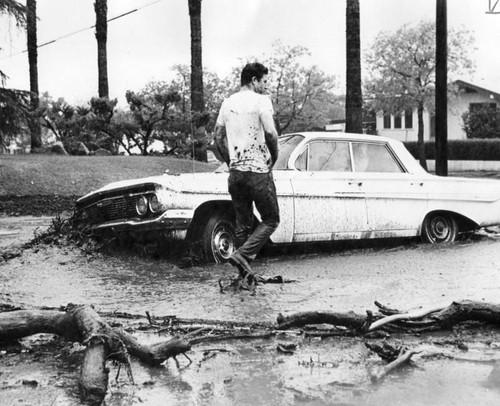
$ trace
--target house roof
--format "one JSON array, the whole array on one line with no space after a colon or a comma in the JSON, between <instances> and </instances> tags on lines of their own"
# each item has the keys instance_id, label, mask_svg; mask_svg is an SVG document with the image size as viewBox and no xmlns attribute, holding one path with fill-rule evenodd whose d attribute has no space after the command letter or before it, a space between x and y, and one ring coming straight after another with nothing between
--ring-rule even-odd
<instances>
[{"instance_id":1,"label":"house roof","mask_svg":"<svg viewBox=\"0 0 500 406\"><path fill-rule=\"evenodd\" d=\"M457 81L453 82L461 88L466 88L471 89L477 92L483 93L487 93L489 95L493 95L494 99L500 101L500 93L495 92L491 90L466 82L462 80L455 80Z\"/></svg>"}]
</instances>

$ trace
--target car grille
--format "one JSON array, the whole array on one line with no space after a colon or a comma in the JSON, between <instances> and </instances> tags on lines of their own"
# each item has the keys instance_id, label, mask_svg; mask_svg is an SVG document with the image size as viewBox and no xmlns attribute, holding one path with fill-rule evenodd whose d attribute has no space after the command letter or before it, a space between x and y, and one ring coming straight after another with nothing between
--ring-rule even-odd
<instances>
[{"instance_id":1,"label":"car grille","mask_svg":"<svg viewBox=\"0 0 500 406\"><path fill-rule=\"evenodd\" d=\"M125 189L120 189L96 194L80 200L77 203L77 213L81 216L85 210L86 221L96 225L104 222L122 220L138 219L139 216L136 210L136 200L141 195L149 195L156 189L157 185L153 184L143 184L143 185L132 187ZM141 219L148 216L142 216Z\"/></svg>"},{"instance_id":2,"label":"car grille","mask_svg":"<svg viewBox=\"0 0 500 406\"><path fill-rule=\"evenodd\" d=\"M136 196L122 196L114 198L102 200L91 206L87 210L88 218L91 223L96 223L96 224L108 221L127 219L138 217L136 210Z\"/></svg>"}]
</instances>

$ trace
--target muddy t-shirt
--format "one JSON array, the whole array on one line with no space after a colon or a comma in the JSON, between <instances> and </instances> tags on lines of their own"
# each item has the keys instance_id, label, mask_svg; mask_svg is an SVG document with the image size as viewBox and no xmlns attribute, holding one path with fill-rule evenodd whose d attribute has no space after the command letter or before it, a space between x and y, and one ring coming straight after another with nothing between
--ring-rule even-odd
<instances>
[{"instance_id":1,"label":"muddy t-shirt","mask_svg":"<svg viewBox=\"0 0 500 406\"><path fill-rule=\"evenodd\" d=\"M261 118L263 114L269 114L273 115L273 109L271 100L266 96L250 91L240 91L225 99L221 107L217 121L217 124L226 128L230 159L230 163L229 168L233 170L263 173L269 172L268 162L270 159L270 154L265 141L264 129Z\"/></svg>"}]
</instances>

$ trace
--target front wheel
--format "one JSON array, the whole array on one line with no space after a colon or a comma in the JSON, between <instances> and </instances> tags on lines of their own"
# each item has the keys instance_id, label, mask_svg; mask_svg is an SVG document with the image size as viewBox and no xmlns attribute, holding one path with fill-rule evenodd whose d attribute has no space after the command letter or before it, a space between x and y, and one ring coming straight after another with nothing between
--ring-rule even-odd
<instances>
[{"instance_id":1,"label":"front wheel","mask_svg":"<svg viewBox=\"0 0 500 406\"><path fill-rule=\"evenodd\" d=\"M427 215L423 222L422 231L422 237L425 242L434 243L441 243L452 242L456 240L458 233L458 226L454 217L447 213L432 213Z\"/></svg>"},{"instance_id":2,"label":"front wheel","mask_svg":"<svg viewBox=\"0 0 500 406\"><path fill-rule=\"evenodd\" d=\"M218 263L227 262L230 256L236 249L236 235L234 222L226 215L219 213L214 213L207 222L202 232L202 242L203 252L206 260Z\"/></svg>"}]
</instances>

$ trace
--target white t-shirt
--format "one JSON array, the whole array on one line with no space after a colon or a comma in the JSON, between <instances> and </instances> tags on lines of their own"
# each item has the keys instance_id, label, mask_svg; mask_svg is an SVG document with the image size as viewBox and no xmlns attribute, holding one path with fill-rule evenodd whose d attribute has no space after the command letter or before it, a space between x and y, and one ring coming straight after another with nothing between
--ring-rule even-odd
<instances>
[{"instance_id":1,"label":"white t-shirt","mask_svg":"<svg viewBox=\"0 0 500 406\"><path fill-rule=\"evenodd\" d=\"M271 156L265 141L265 135L261 117L265 113L273 115L273 108L272 103L269 97L250 91L241 91L232 95L223 101L216 124L226 127L230 159L230 169L263 173L269 172L268 162Z\"/></svg>"}]
</instances>

